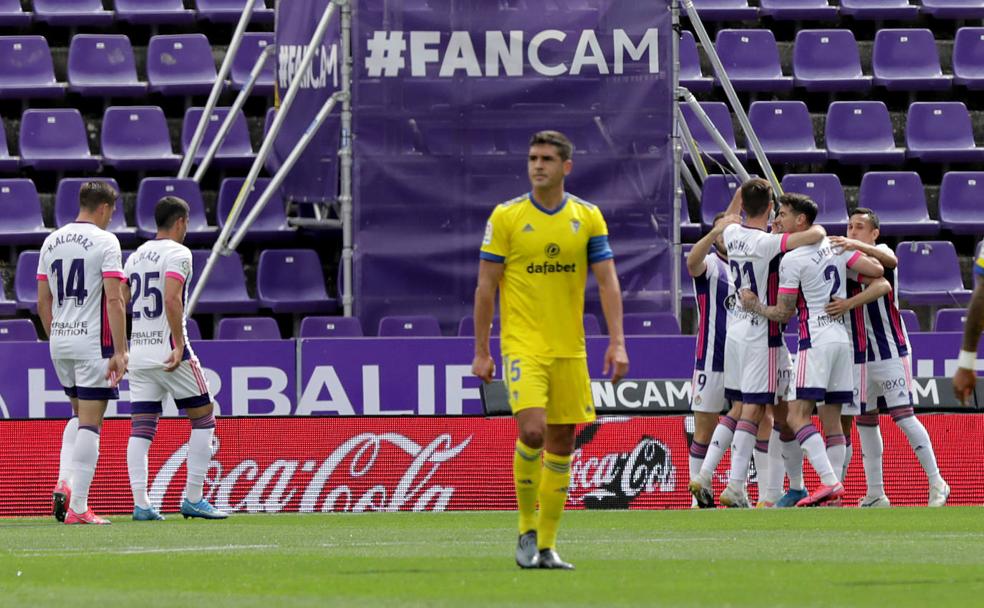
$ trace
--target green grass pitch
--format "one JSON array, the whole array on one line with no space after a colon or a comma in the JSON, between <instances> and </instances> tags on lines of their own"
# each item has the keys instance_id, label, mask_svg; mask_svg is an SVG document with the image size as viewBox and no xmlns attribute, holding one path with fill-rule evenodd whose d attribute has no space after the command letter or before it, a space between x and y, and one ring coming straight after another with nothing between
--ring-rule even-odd
<instances>
[{"instance_id":1,"label":"green grass pitch","mask_svg":"<svg viewBox=\"0 0 984 608\"><path fill-rule=\"evenodd\" d=\"M567 512L561 526L560 553L578 566L575 572L521 571L513 564L515 533L513 513L384 513L353 515L241 515L224 522L188 521L171 514L166 522L134 522L118 517L110 528L64 526L47 519L0 519L0 606L194 607L361 606L694 606L826 606L931 607L984 605L984 508L859 510L830 508L806 510Z\"/></svg>"}]
</instances>

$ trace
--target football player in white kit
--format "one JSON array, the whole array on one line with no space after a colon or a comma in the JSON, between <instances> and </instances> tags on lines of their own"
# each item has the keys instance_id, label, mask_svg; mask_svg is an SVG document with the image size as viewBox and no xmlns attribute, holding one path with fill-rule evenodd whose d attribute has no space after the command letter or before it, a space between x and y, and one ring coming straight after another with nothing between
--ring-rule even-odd
<instances>
[{"instance_id":1,"label":"football player in white kit","mask_svg":"<svg viewBox=\"0 0 984 608\"><path fill-rule=\"evenodd\" d=\"M858 208L851 214L847 239L835 237L830 242L846 251L858 251L878 260L885 267L885 277L892 288L889 293L865 306L864 318L867 336L867 353L866 376L867 408L857 421L867 484L866 496L861 499L860 506L873 507L886 507L890 505L884 490L882 463L883 443L879 428L878 409L879 404L886 409L897 426L904 432L928 479L929 485L928 505L934 507L944 506L951 490L940 474L931 440L926 429L914 414L912 396L912 377L909 342L906 329L899 313L897 287L897 259L891 248L884 244L876 245L880 223L876 214L868 208Z\"/></svg>"},{"instance_id":2,"label":"football player in white kit","mask_svg":"<svg viewBox=\"0 0 984 608\"><path fill-rule=\"evenodd\" d=\"M777 370L783 347L782 328L778 322L769 321L741 306L735 306L733 323L729 326L725 349L725 376L726 398L741 403L741 418L736 427L732 447L732 463L729 483L719 498L724 506L743 506L748 503L744 487L760 423L768 406L774 405L779 387ZM746 217L744 225L730 225L725 229L724 238L728 253L731 278L736 292L746 287L759 299L762 306L774 305L773 294L777 294L779 264L782 254L797 247L818 242L827 235L821 226L815 226L804 232L778 235L766 232L774 200L770 183L755 177L741 185L741 197L736 197L725 213L738 213L739 205Z\"/></svg>"},{"instance_id":3,"label":"football player in white kit","mask_svg":"<svg viewBox=\"0 0 984 608\"><path fill-rule=\"evenodd\" d=\"M979 245L973 272L976 282L967 313L961 350L958 356L958 365L953 378L953 385L956 396L965 406L976 388L976 373L977 347L981 334L984 329L984 246Z\"/></svg>"},{"instance_id":4,"label":"football player in white kit","mask_svg":"<svg viewBox=\"0 0 984 608\"><path fill-rule=\"evenodd\" d=\"M846 452L840 417L845 403L849 408L853 401L853 358L848 335L842 319L828 314L823 310L833 297L844 299L848 266L868 276L879 276L882 270L879 264L859 254L836 253L824 238L820 243L803 247L783 257L780 267L779 302L774 306L764 306L751 290L740 291L743 306L773 321L786 322L798 309L799 317L799 348L796 367L794 397L789 406L789 422L799 442L821 479L821 487L797 503L798 506L810 506L840 498L845 491L839 479ZM806 196L786 193L780 199L780 218L787 233L800 233L811 228L818 212L816 204ZM819 401L825 402L819 412L827 436L825 445L810 417Z\"/></svg>"},{"instance_id":5,"label":"football player in white kit","mask_svg":"<svg viewBox=\"0 0 984 608\"><path fill-rule=\"evenodd\" d=\"M121 264L121 249L117 237L105 230L113 215L118 193L104 182L86 182L79 191L80 209L76 220L50 234L42 245L37 269L38 291L38 312L50 341L50 352L56 373L77 417L71 420L63 433L62 458L58 483L53 493L54 516L67 524L107 524L111 522L94 514L86 501L99 457L99 434L108 399L118 399L118 383L127 370L126 320L121 285L125 280Z\"/></svg>"},{"instance_id":6,"label":"football player in white kit","mask_svg":"<svg viewBox=\"0 0 984 608\"><path fill-rule=\"evenodd\" d=\"M170 195L161 199L155 207L155 219L158 229L156 238L143 244L128 258L125 268L130 288L124 287L124 298L129 301L132 320L129 388L132 411L131 434L127 449L127 461L134 501L133 520L160 520L164 519L151 504L147 492L147 454L155 435L164 400L170 395L179 410L184 410L192 424L188 447L186 488L180 511L185 518L225 519L228 514L213 507L203 496L204 477L211 458L211 442L215 428L214 408L207 381L187 336L184 304L192 275L192 253L182 243L187 232L189 208L186 202Z\"/></svg>"}]
</instances>

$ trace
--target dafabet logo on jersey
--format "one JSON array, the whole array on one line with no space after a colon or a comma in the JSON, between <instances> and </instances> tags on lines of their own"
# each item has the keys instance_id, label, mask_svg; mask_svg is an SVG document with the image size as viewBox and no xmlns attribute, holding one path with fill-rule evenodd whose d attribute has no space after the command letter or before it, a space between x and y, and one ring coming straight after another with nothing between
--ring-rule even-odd
<instances>
[{"instance_id":1,"label":"dafabet logo on jersey","mask_svg":"<svg viewBox=\"0 0 984 608\"><path fill-rule=\"evenodd\" d=\"M555 263L546 261L540 264L534 263L530 263L526 268L527 274L576 273L576 263L568 264ZM561 249L559 245L555 243L548 243L543 250L547 258L552 259L556 258L561 254Z\"/></svg>"}]
</instances>

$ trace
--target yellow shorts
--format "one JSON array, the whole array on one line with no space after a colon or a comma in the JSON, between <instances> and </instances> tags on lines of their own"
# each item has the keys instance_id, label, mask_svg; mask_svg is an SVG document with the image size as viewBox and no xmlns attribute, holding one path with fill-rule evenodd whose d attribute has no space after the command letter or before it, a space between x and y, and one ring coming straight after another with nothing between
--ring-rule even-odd
<instances>
[{"instance_id":1,"label":"yellow shorts","mask_svg":"<svg viewBox=\"0 0 984 608\"><path fill-rule=\"evenodd\" d=\"M520 411L531 408L545 408L547 424L573 424L593 422L596 418L586 358L550 358L520 355L503 355L504 379L507 387L511 409L514 415Z\"/></svg>"}]
</instances>

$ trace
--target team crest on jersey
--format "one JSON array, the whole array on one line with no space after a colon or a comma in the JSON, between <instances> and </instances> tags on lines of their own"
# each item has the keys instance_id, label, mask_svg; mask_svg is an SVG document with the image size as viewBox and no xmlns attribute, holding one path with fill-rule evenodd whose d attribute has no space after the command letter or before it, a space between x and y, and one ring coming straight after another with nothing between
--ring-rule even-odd
<instances>
[{"instance_id":1,"label":"team crest on jersey","mask_svg":"<svg viewBox=\"0 0 984 608\"><path fill-rule=\"evenodd\" d=\"M572 218L571 223L572 230L574 234L577 234L581 225L581 223L577 220Z\"/></svg>"},{"instance_id":2,"label":"team crest on jersey","mask_svg":"<svg viewBox=\"0 0 984 608\"><path fill-rule=\"evenodd\" d=\"M544 252L547 257L552 259L557 257L560 253L560 248L558 244L554 243L549 243L545 248Z\"/></svg>"},{"instance_id":3,"label":"team crest on jersey","mask_svg":"<svg viewBox=\"0 0 984 608\"><path fill-rule=\"evenodd\" d=\"M181 269L184 275L187 276L190 272L191 269L190 264L187 260L185 260L181 262Z\"/></svg>"}]
</instances>

